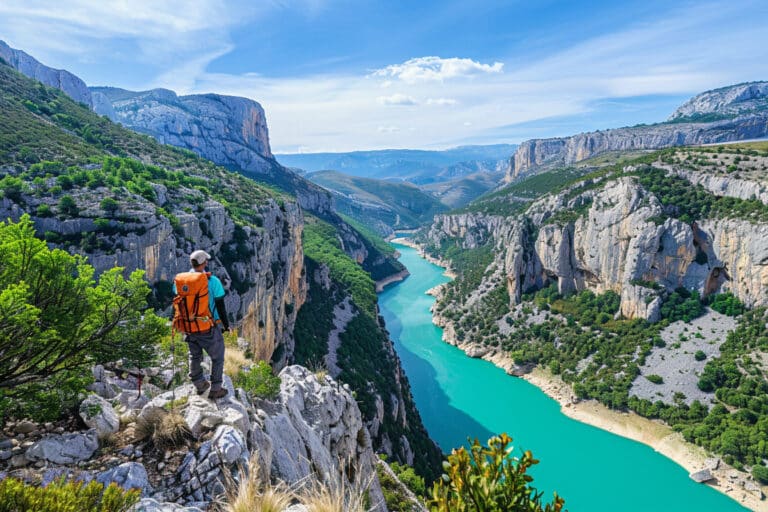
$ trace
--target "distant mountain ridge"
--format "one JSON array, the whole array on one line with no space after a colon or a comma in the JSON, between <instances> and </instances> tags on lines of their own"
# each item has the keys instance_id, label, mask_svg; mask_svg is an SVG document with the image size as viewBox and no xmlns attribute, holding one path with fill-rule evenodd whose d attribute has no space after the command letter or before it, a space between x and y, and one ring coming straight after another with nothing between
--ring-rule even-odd
<instances>
[{"instance_id":1,"label":"distant mountain ridge","mask_svg":"<svg viewBox=\"0 0 768 512\"><path fill-rule=\"evenodd\" d=\"M572 164L609 151L650 150L674 146L708 144L762 138L768 136L768 82L754 82L735 85L701 93L685 103L675 111L667 122L652 125L603 130L559 138L533 139L523 142L511 158L504 181L509 182L540 169Z\"/></svg>"},{"instance_id":2,"label":"distant mountain ridge","mask_svg":"<svg viewBox=\"0 0 768 512\"><path fill-rule=\"evenodd\" d=\"M425 150L395 149L333 153L279 154L275 156L283 165L302 169L309 172L323 170L333 170L352 175L380 179L394 179L410 181L417 184L447 181L477 172L501 172L505 168L509 154L515 150L516 145L504 144L482 146L461 146L444 150Z\"/></svg>"},{"instance_id":3,"label":"distant mountain ridge","mask_svg":"<svg viewBox=\"0 0 768 512\"><path fill-rule=\"evenodd\" d=\"M669 117L668 121L677 121L685 119L693 119L712 114L727 117L733 117L741 115L752 114L768 111L768 81L744 83L703 92L684 103Z\"/></svg>"},{"instance_id":4,"label":"distant mountain ridge","mask_svg":"<svg viewBox=\"0 0 768 512\"><path fill-rule=\"evenodd\" d=\"M308 179L332 191L334 196L336 209L341 213L348 215L385 236L390 235L394 230L413 229L430 222L435 214L445 211L447 207L436 198L425 192L415 185L407 182L393 182L344 174L336 171L320 171L307 174Z\"/></svg>"}]
</instances>

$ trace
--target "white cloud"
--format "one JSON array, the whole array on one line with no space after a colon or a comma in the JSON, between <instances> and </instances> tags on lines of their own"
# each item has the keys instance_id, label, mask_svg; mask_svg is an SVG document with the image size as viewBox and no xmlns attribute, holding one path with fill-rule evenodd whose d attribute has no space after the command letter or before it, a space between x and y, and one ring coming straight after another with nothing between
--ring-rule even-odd
<instances>
[{"instance_id":1,"label":"white cloud","mask_svg":"<svg viewBox=\"0 0 768 512\"><path fill-rule=\"evenodd\" d=\"M596 103L611 98L661 94L685 95L741 81L764 79L768 74L765 23L755 23L759 16L744 17L744 1L727 4L700 3L694 11L685 6L661 13L658 20L591 37L527 60L525 49L511 49L517 53L505 64L492 60L481 62L466 58L421 57L388 66L368 74L348 68L346 72L275 78L267 72L235 74L211 73L209 63L233 49L232 31L238 24L259 18L261 9L283 9L295 11L309 5L316 13L324 10L323 0L273 0L248 4L246 0L201 0L191 3L181 0L159 3L146 0L104 2L100 0L68 0L57 4L35 0L0 0L0 37L52 66L70 68L72 60L131 62L136 68L149 69L133 89L162 86L184 93L214 92L248 97L261 102L266 111L273 151L345 151L364 148L425 147L482 137L485 142L517 142L526 136L525 130L517 139L491 137L500 132L500 127L586 113ZM416 104L433 108L396 108L392 106ZM765 8L754 2L750 7L759 14ZM245 10L232 4L258 5ZM57 55L59 60L45 60L46 54ZM111 85L128 86L114 79Z\"/></svg>"},{"instance_id":2,"label":"white cloud","mask_svg":"<svg viewBox=\"0 0 768 512\"><path fill-rule=\"evenodd\" d=\"M458 104L458 101L456 99L448 98L429 98L425 101L427 105L443 106L453 106Z\"/></svg>"},{"instance_id":3,"label":"white cloud","mask_svg":"<svg viewBox=\"0 0 768 512\"><path fill-rule=\"evenodd\" d=\"M492 64L483 64L467 58L442 58L435 56L428 56L411 59L401 64L391 65L373 72L372 76L384 78L396 78L410 84L428 81L442 81L455 78L484 74L501 73L504 65L500 61Z\"/></svg>"},{"instance_id":4,"label":"white cloud","mask_svg":"<svg viewBox=\"0 0 768 512\"><path fill-rule=\"evenodd\" d=\"M417 100L411 96L406 95L402 94L396 94L389 96L381 96L377 97L377 102L383 105L391 105L410 106L418 104Z\"/></svg>"}]
</instances>

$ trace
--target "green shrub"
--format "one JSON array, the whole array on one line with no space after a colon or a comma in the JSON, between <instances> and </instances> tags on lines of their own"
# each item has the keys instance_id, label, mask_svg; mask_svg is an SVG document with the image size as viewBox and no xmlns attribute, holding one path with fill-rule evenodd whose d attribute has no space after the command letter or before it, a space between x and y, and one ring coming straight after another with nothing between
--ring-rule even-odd
<instances>
[{"instance_id":1,"label":"green shrub","mask_svg":"<svg viewBox=\"0 0 768 512\"><path fill-rule=\"evenodd\" d=\"M663 384L663 381L664 382L662 377L656 374L651 374L646 376L646 379L651 382L658 385Z\"/></svg>"},{"instance_id":2,"label":"green shrub","mask_svg":"<svg viewBox=\"0 0 768 512\"><path fill-rule=\"evenodd\" d=\"M103 273L97 281L94 277L94 269L79 255L73 256L59 249L50 250L44 241L35 238L33 224L27 214L20 221L0 224L0 312L0 330L4 338L0 369L0 416L11 409L15 415L30 414L40 419L54 417L88 385L91 365L122 359L129 365L148 364L154 356L154 346L167 329L164 321L145 308L149 287L143 277L143 271L134 271L127 280L123 276L123 269L117 267Z\"/></svg>"},{"instance_id":3,"label":"green shrub","mask_svg":"<svg viewBox=\"0 0 768 512\"><path fill-rule=\"evenodd\" d=\"M695 352L694 357L696 361L701 361L705 360L707 356L706 355L702 350L699 350Z\"/></svg>"},{"instance_id":4,"label":"green shrub","mask_svg":"<svg viewBox=\"0 0 768 512\"><path fill-rule=\"evenodd\" d=\"M742 314L745 310L744 304L730 292L713 295L707 298L707 302L712 309L722 314L730 316L736 316Z\"/></svg>"},{"instance_id":5,"label":"green shrub","mask_svg":"<svg viewBox=\"0 0 768 512\"><path fill-rule=\"evenodd\" d=\"M752 476L763 484L768 484L768 467L760 465L754 465L752 469Z\"/></svg>"},{"instance_id":6,"label":"green shrub","mask_svg":"<svg viewBox=\"0 0 768 512\"><path fill-rule=\"evenodd\" d=\"M469 451L464 447L454 449L443 465L446 473L434 483L428 503L429 510L433 512L473 512L477 511L500 512L504 511L525 512L559 512L563 508L564 500L555 493L553 503L541 505L541 493L530 485L533 479L527 472L530 467L538 463L529 450L525 452L521 458L509 458L512 439L505 434L488 439L488 447L482 446L477 439L471 444Z\"/></svg>"},{"instance_id":7,"label":"green shrub","mask_svg":"<svg viewBox=\"0 0 768 512\"><path fill-rule=\"evenodd\" d=\"M87 485L82 482L73 482L55 481L45 487L40 487L24 483L14 478L6 478L0 481L0 512L38 511L53 512L125 512L140 499L140 491L136 490L125 491L113 483L106 487L95 481L91 481Z\"/></svg>"},{"instance_id":8,"label":"green shrub","mask_svg":"<svg viewBox=\"0 0 768 512\"><path fill-rule=\"evenodd\" d=\"M77 216L79 213L79 209L76 203L73 198L69 195L63 195L59 201L58 206L60 213L73 217Z\"/></svg>"},{"instance_id":9,"label":"green shrub","mask_svg":"<svg viewBox=\"0 0 768 512\"><path fill-rule=\"evenodd\" d=\"M117 201L110 197L105 197L100 203L100 208L105 211L107 215L111 216L115 214L119 208L119 205Z\"/></svg>"},{"instance_id":10,"label":"green shrub","mask_svg":"<svg viewBox=\"0 0 768 512\"><path fill-rule=\"evenodd\" d=\"M242 388L257 397L271 399L276 397L279 393L281 380L278 376L274 375L273 371L269 364L265 361L260 361L248 371L241 370L236 376L234 380L235 385Z\"/></svg>"},{"instance_id":11,"label":"green shrub","mask_svg":"<svg viewBox=\"0 0 768 512\"><path fill-rule=\"evenodd\" d=\"M41 204L37 207L36 212L37 216L45 218L46 217L51 217L53 214L51 209L49 205L47 204Z\"/></svg>"}]
</instances>

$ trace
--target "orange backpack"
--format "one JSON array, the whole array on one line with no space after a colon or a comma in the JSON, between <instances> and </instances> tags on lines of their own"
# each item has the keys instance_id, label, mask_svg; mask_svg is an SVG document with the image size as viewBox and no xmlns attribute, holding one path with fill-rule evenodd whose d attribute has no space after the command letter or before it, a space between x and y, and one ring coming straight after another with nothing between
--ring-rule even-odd
<instances>
[{"instance_id":1,"label":"orange backpack","mask_svg":"<svg viewBox=\"0 0 768 512\"><path fill-rule=\"evenodd\" d=\"M172 325L175 330L187 334L207 331L215 324L209 305L208 277L212 274L203 272L183 272L176 275L174 281L176 289L176 295L173 300L174 315Z\"/></svg>"}]
</instances>

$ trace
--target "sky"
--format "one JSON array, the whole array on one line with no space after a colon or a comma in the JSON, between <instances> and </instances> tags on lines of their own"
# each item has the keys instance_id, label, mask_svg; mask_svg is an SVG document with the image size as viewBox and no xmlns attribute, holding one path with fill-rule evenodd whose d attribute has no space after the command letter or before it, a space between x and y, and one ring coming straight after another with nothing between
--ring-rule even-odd
<instances>
[{"instance_id":1,"label":"sky","mask_svg":"<svg viewBox=\"0 0 768 512\"><path fill-rule=\"evenodd\" d=\"M284 153L407 148L438 149L468 144L518 143L529 138L565 136L580 132L664 121L678 105L699 92L746 81L768 80L768 0L694 1L618 1L361 0L1 0L0 5L0 39L51 66L72 71L90 85L108 85L139 91L163 86L180 94L217 93L248 97L261 103L266 112L273 153Z\"/></svg>"}]
</instances>

